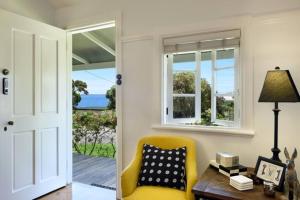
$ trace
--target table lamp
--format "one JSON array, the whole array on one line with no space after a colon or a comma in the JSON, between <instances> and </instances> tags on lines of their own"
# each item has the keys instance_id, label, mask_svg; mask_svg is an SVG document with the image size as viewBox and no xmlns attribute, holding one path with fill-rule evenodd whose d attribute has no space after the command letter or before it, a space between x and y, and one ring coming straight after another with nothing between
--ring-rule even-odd
<instances>
[{"instance_id":1,"label":"table lamp","mask_svg":"<svg viewBox=\"0 0 300 200\"><path fill-rule=\"evenodd\" d=\"M258 102L274 102L275 106L273 110L274 114L274 147L270 150L274 153L271 159L277 161L281 162L279 156L280 150L278 147L278 115L281 110L277 107L279 102L300 102L300 97L296 87L289 71L290 70L282 70L281 71L279 67L275 67L275 70L271 70L267 72L264 83Z\"/></svg>"}]
</instances>

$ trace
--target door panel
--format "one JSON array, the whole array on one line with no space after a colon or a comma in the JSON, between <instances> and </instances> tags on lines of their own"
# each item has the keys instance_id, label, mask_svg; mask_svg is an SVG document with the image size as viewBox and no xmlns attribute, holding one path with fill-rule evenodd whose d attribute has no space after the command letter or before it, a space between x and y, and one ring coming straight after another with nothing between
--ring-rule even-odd
<instances>
[{"instance_id":1,"label":"door panel","mask_svg":"<svg viewBox=\"0 0 300 200\"><path fill-rule=\"evenodd\" d=\"M32 187L34 183L34 147L34 132L32 131L26 131L22 132L14 133L13 138L13 191L16 191L21 190L27 187Z\"/></svg>"},{"instance_id":2,"label":"door panel","mask_svg":"<svg viewBox=\"0 0 300 200\"><path fill-rule=\"evenodd\" d=\"M42 112L45 113L52 112L57 112L57 95L58 97L57 90L57 75L58 53L58 41L44 38L41 38L41 72L42 88L41 92L42 92L41 98L42 102Z\"/></svg>"},{"instance_id":3,"label":"door panel","mask_svg":"<svg viewBox=\"0 0 300 200\"><path fill-rule=\"evenodd\" d=\"M33 109L34 101L33 103L34 87L33 82L34 82L33 78L34 66L34 34L17 30L13 30L12 35L13 33L13 52L12 56L13 56L14 77L13 82L14 80L14 115L33 115ZM26 106L22 106L25 104Z\"/></svg>"},{"instance_id":4,"label":"door panel","mask_svg":"<svg viewBox=\"0 0 300 200\"><path fill-rule=\"evenodd\" d=\"M58 133L57 128L50 128L48 129L43 129L41 132L41 152L42 154L41 159L42 157L41 163L42 167L40 168L42 169L41 174L41 181L45 181L49 179L57 177L59 175L58 172L59 167L58 164L59 163L58 156L58 145L57 147L58 141Z\"/></svg>"},{"instance_id":5,"label":"door panel","mask_svg":"<svg viewBox=\"0 0 300 200\"><path fill-rule=\"evenodd\" d=\"M0 189L1 199L10 200L30 200L66 185L66 80L66 32L56 28L24 17L0 10L0 83L2 83L2 78L7 78L9 83L9 91L7 96L2 93L2 84L0 84L0 160ZM1 72L5 68L10 71L9 75L3 75ZM8 125L8 121L14 122L13 125Z\"/></svg>"}]
</instances>

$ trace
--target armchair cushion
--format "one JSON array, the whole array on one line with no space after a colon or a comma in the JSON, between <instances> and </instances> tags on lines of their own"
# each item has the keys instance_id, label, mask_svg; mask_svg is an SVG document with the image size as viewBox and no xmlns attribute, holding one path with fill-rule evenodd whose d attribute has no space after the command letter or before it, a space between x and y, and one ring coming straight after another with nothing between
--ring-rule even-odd
<instances>
[{"instance_id":1,"label":"armchair cushion","mask_svg":"<svg viewBox=\"0 0 300 200\"><path fill-rule=\"evenodd\" d=\"M185 170L186 158L186 147L179 147L175 149L162 149L153 145L144 144L143 148L142 161L142 166L139 175L138 186L157 186L168 187L177 189L185 191L186 187L186 174Z\"/></svg>"}]
</instances>

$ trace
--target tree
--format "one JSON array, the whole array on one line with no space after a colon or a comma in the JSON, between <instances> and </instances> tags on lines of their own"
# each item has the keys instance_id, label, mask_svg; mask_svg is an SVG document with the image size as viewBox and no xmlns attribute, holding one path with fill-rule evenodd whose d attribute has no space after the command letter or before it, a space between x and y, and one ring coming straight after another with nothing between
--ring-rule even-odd
<instances>
[{"instance_id":1,"label":"tree","mask_svg":"<svg viewBox=\"0 0 300 200\"><path fill-rule=\"evenodd\" d=\"M234 101L232 100L227 100L223 97L217 97L217 118L220 119L225 120L229 120L233 121L234 119Z\"/></svg>"},{"instance_id":2,"label":"tree","mask_svg":"<svg viewBox=\"0 0 300 200\"><path fill-rule=\"evenodd\" d=\"M189 72L180 72L182 73L177 73L173 75L173 93L178 94L194 94L195 92L195 78L193 73ZM173 102L173 114L174 118L191 118L195 116L195 99L192 97L174 97Z\"/></svg>"},{"instance_id":3,"label":"tree","mask_svg":"<svg viewBox=\"0 0 300 200\"><path fill-rule=\"evenodd\" d=\"M76 151L81 154L90 155L95 151L96 144L101 144L102 140L105 135L112 135L116 130L117 119L114 111L110 111L105 111L98 112L86 111L78 111L73 113L73 146ZM115 148L112 156L114 157L115 153Z\"/></svg>"},{"instance_id":4,"label":"tree","mask_svg":"<svg viewBox=\"0 0 300 200\"><path fill-rule=\"evenodd\" d=\"M211 120L211 87L207 80L205 79L201 79L201 124L204 125L212 125Z\"/></svg>"},{"instance_id":5,"label":"tree","mask_svg":"<svg viewBox=\"0 0 300 200\"><path fill-rule=\"evenodd\" d=\"M107 109L114 110L115 110L116 106L116 87L114 84L108 91L107 89L106 96L106 97L109 101L107 108Z\"/></svg>"},{"instance_id":6,"label":"tree","mask_svg":"<svg viewBox=\"0 0 300 200\"><path fill-rule=\"evenodd\" d=\"M194 73L190 72L181 72L173 75L173 89L174 93L181 94L191 94L195 93L195 77Z\"/></svg>"},{"instance_id":7,"label":"tree","mask_svg":"<svg viewBox=\"0 0 300 200\"><path fill-rule=\"evenodd\" d=\"M78 105L81 100L81 94L83 94L87 95L88 93L87 88L87 84L84 82L80 80L72 80L72 101L73 109L75 110Z\"/></svg>"},{"instance_id":8,"label":"tree","mask_svg":"<svg viewBox=\"0 0 300 200\"><path fill-rule=\"evenodd\" d=\"M180 72L182 73L178 73L174 74L173 79L173 92L179 94L195 94L195 77L194 73L190 72ZM201 124L206 124L206 125L211 123L211 87L206 79L201 79ZM175 96L173 106L174 106L175 116L173 117L182 117L180 118L194 117L195 115L195 101L193 97L189 98L176 98Z\"/></svg>"},{"instance_id":9,"label":"tree","mask_svg":"<svg viewBox=\"0 0 300 200\"><path fill-rule=\"evenodd\" d=\"M193 72L181 72L173 75L173 93L178 94L195 94L195 76ZM202 78L201 81L201 125L215 125L211 121L211 86L207 80ZM195 117L195 99L192 97L174 97L173 102L174 118L190 118ZM233 120L233 111L234 107L233 105L233 101L226 101L224 97L217 97L216 101L217 118L220 119Z\"/></svg>"}]
</instances>

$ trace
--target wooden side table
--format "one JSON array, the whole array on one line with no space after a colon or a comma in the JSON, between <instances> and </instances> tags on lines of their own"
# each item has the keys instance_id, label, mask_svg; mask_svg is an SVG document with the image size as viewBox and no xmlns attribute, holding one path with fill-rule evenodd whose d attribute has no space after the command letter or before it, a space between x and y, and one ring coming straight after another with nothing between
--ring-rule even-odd
<instances>
[{"instance_id":1,"label":"wooden side table","mask_svg":"<svg viewBox=\"0 0 300 200\"><path fill-rule=\"evenodd\" d=\"M276 191L276 196L273 198L265 196L263 192L263 185L255 185L253 190L244 191L240 191L230 186L229 182L229 178L219 172L211 167L208 167L204 173L195 185L191 191L195 194L196 200L198 200L201 198L212 200L280 200L281 193Z\"/></svg>"}]
</instances>

